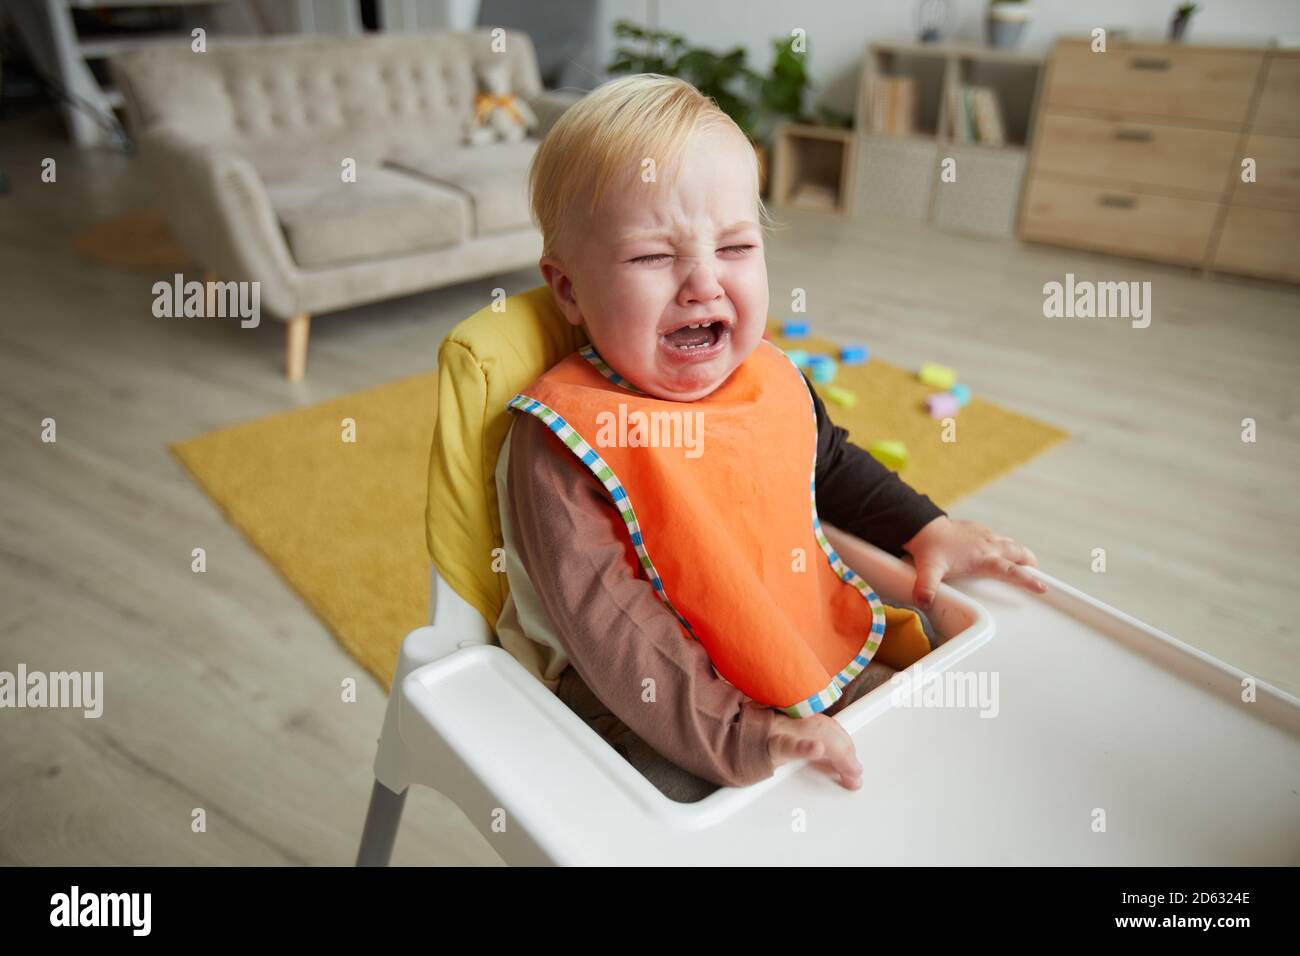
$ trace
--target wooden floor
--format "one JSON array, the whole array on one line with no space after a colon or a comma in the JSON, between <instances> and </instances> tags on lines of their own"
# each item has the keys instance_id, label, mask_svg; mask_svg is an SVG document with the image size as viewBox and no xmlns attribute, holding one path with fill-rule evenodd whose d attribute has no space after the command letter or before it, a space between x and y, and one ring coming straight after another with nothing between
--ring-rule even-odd
<instances>
[{"instance_id":1,"label":"wooden floor","mask_svg":"<svg viewBox=\"0 0 1300 956\"><path fill-rule=\"evenodd\" d=\"M385 696L170 458L165 443L429 369L440 337L502 286L511 294L541 282L531 270L316 318L306 382L289 386L282 377L283 328L152 317L152 277L89 266L71 256L70 239L79 225L145 205L150 191L131 157L67 149L55 117L36 117L0 131L0 166L14 183L0 213L0 670L103 670L106 714L97 721L57 709L0 713L0 864L347 864L356 852ZM1300 499L1296 494L1300 460L1300 296L1289 288L1041 247L964 238L898 222L850 222L784 212L788 225L769 239L772 314L786 315L792 288L804 288L817 331L868 342L877 355L904 366L935 359L956 366L976 393L1070 429L1074 439L959 504L953 516L976 519L1031 545L1047 571L1293 694L1300 691ZM500 859L446 798L419 788L409 798L395 863L496 864ZM1120 320L1044 319L1042 286L1069 273L1080 279L1152 281L1155 318L1145 331ZM359 701L340 703L340 680L357 677ZM39 182L40 159L58 160L57 183ZM191 573L191 548L207 548L208 573ZM38 440L45 417L57 419L57 444ZM1258 422L1258 443L1241 442L1241 419ZM1106 573L1090 570L1094 548L1106 549ZM206 810L206 833L190 829L194 809Z\"/></svg>"}]
</instances>

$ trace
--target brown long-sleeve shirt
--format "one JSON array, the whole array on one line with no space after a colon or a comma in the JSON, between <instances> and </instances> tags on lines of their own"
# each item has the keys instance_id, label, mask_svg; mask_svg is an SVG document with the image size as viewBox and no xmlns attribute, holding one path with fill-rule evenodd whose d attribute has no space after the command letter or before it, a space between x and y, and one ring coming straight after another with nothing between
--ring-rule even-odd
<instances>
[{"instance_id":1,"label":"brown long-sleeve shirt","mask_svg":"<svg viewBox=\"0 0 1300 956\"><path fill-rule=\"evenodd\" d=\"M633 572L638 564L622 518L604 488L542 421L521 414L511 432L507 501L520 559L572 667L610 711L661 754L700 777L725 786L746 786L774 773L766 741L777 711L754 701L716 675L704 646L685 637L675 616L662 603L647 580ZM927 523L945 513L848 439L845 430L832 424L811 385L818 429L817 504L821 518L894 554ZM654 701L644 699L646 678L654 679Z\"/></svg>"}]
</instances>

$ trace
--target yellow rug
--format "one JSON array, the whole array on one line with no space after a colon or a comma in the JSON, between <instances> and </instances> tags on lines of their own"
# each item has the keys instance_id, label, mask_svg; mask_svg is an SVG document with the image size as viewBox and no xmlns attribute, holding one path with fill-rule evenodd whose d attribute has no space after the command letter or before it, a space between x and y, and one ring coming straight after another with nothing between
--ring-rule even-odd
<instances>
[{"instance_id":1,"label":"yellow rug","mask_svg":"<svg viewBox=\"0 0 1300 956\"><path fill-rule=\"evenodd\" d=\"M428 461L436 407L436 373L427 373L326 402L219 430L169 447L198 483L316 613L344 647L387 689L403 636L427 621L427 553L423 534ZM355 443L343 442L344 418L355 421Z\"/></svg>"},{"instance_id":2,"label":"yellow rug","mask_svg":"<svg viewBox=\"0 0 1300 956\"><path fill-rule=\"evenodd\" d=\"M928 495L946 511L954 502L1014 469L1069 436L1061 429L987 401L976 394L955 417L955 441L944 443L942 423L929 416L925 400L938 389L922 384L914 372L873 358L863 366L841 366L833 384L856 393L857 404L849 408L830 401L825 386L815 385L833 421L846 429L854 442L866 448L878 440L901 440L908 449L908 464L898 473L908 484ZM836 344L816 337L795 341L774 334L771 339L778 347L837 356Z\"/></svg>"},{"instance_id":3,"label":"yellow rug","mask_svg":"<svg viewBox=\"0 0 1300 956\"><path fill-rule=\"evenodd\" d=\"M306 408L227 428L170 446L172 451L231 520L313 609L348 652L387 689L404 634L427 622L427 558L423 532L428 458L435 414L436 374L431 372ZM1068 436L1064 431L975 397L957 416L957 442L940 442L940 426L923 408L930 391L908 371L874 359L866 365L842 368L836 384L856 392L858 403L850 408L827 402L831 416L863 447L880 438L904 441L911 457L901 476L944 507L1016 467ZM812 338L798 347L834 354L831 343ZM344 418L355 421L355 443L343 442Z\"/></svg>"}]
</instances>

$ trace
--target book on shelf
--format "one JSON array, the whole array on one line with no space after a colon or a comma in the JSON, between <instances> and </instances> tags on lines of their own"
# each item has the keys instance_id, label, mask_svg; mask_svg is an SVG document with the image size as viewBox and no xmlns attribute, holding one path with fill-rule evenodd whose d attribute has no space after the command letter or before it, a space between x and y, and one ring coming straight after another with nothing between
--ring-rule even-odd
<instances>
[{"instance_id":1,"label":"book on shelf","mask_svg":"<svg viewBox=\"0 0 1300 956\"><path fill-rule=\"evenodd\" d=\"M914 78L909 76L881 76L874 79L871 90L870 116L872 132L901 136L910 135L915 131L916 101Z\"/></svg>"},{"instance_id":2,"label":"book on shelf","mask_svg":"<svg viewBox=\"0 0 1300 956\"><path fill-rule=\"evenodd\" d=\"M1005 128L1000 103L994 90L988 87L961 85L949 87L948 108L953 142L959 144L976 144L999 147L1006 144Z\"/></svg>"},{"instance_id":3,"label":"book on shelf","mask_svg":"<svg viewBox=\"0 0 1300 956\"><path fill-rule=\"evenodd\" d=\"M948 121L951 132L951 139L953 143L963 145L969 142L966 120L965 99L960 86L955 85L948 87Z\"/></svg>"},{"instance_id":4,"label":"book on shelf","mask_svg":"<svg viewBox=\"0 0 1300 956\"><path fill-rule=\"evenodd\" d=\"M991 146L1003 146L1006 142L1004 123L999 101L994 91L987 87L974 87L972 99L974 107L973 111L979 136L979 142Z\"/></svg>"}]
</instances>

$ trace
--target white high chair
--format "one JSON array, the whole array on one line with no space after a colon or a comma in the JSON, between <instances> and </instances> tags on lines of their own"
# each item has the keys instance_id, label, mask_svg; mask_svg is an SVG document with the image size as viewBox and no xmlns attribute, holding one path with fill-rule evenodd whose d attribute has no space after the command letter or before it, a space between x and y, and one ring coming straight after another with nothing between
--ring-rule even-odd
<instances>
[{"instance_id":1,"label":"white high chair","mask_svg":"<svg viewBox=\"0 0 1300 956\"><path fill-rule=\"evenodd\" d=\"M431 623L404 638L374 764L376 777L357 865L388 864L407 790L413 783L435 788L456 803L508 864L706 864L725 865L946 864L1283 865L1300 863L1300 700L1168 636L1039 571L1050 591L1039 597L990 579L941 584L931 617L941 645L902 673L911 685L883 684L835 716L853 737L865 772L862 789L851 792L805 762L785 764L770 778L748 788L723 788L696 803L680 804L667 798L498 644L483 614L434 570L431 575ZM913 568L860 540L826 525L833 548L890 603L910 602ZM552 322L545 288L509 300L508 316L479 314L464 324ZM978 691L981 675L993 697L977 706L922 706L927 692L958 678ZM489 396L504 368L480 354L472 367L482 371ZM449 517L455 534L470 522L458 513ZM552 340L560 355L572 342Z\"/></svg>"}]
</instances>

